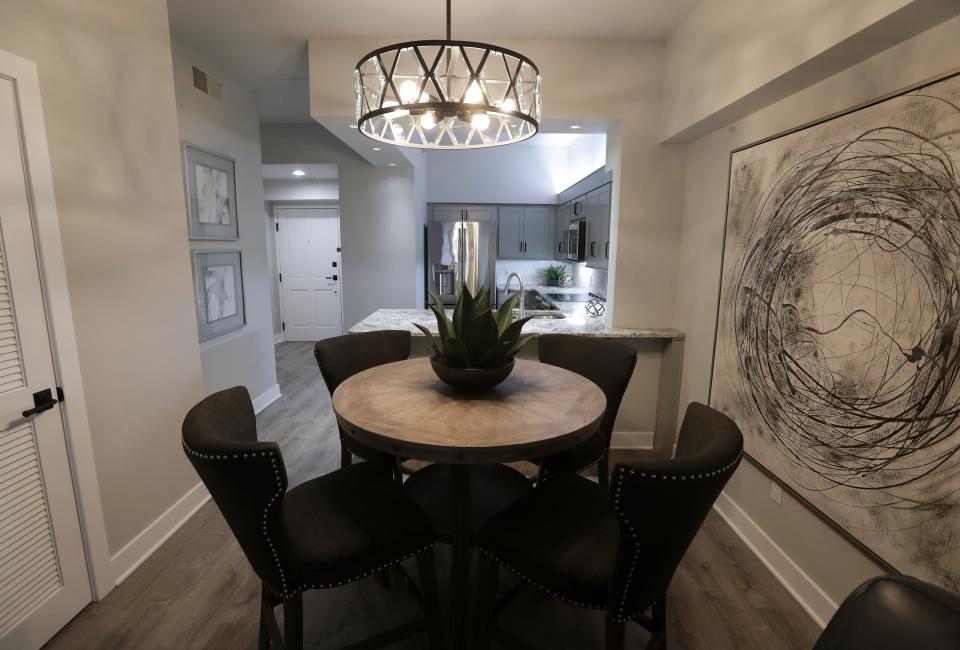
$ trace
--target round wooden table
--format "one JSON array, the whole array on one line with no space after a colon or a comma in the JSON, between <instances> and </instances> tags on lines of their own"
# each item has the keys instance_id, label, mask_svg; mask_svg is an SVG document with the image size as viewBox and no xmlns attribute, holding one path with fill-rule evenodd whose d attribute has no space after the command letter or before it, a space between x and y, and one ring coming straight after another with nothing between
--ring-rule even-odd
<instances>
[{"instance_id":1,"label":"round wooden table","mask_svg":"<svg viewBox=\"0 0 960 650\"><path fill-rule=\"evenodd\" d=\"M555 366L519 359L510 377L498 386L482 392L464 393L449 387L436 377L427 358L417 358L370 368L345 380L333 394L333 406L341 427L349 435L370 447L396 456L450 464L454 512L453 559L454 620L456 645L462 644L466 607L466 509L468 502L467 465L538 459L571 448L595 433L606 410L606 399L598 385L575 373Z\"/></svg>"}]
</instances>

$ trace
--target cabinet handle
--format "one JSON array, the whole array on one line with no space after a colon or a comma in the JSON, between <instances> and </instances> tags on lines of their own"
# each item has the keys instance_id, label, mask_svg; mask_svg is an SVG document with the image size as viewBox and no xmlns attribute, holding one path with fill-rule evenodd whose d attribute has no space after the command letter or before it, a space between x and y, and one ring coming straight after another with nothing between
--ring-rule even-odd
<instances>
[{"instance_id":1,"label":"cabinet handle","mask_svg":"<svg viewBox=\"0 0 960 650\"><path fill-rule=\"evenodd\" d=\"M558 242L558 254L562 253L562 242Z\"/></svg>"},{"instance_id":2,"label":"cabinet handle","mask_svg":"<svg viewBox=\"0 0 960 650\"><path fill-rule=\"evenodd\" d=\"M591 240L590 245L590 257L596 257L595 248L596 242Z\"/></svg>"},{"instance_id":3,"label":"cabinet handle","mask_svg":"<svg viewBox=\"0 0 960 650\"><path fill-rule=\"evenodd\" d=\"M609 259L609 256L610 242L606 242L605 247L605 259Z\"/></svg>"}]
</instances>

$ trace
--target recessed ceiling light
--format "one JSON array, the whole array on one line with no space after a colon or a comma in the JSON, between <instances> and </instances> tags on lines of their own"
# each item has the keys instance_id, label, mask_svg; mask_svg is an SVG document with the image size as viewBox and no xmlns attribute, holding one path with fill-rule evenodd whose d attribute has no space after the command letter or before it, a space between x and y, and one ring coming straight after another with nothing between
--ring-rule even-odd
<instances>
[{"instance_id":1,"label":"recessed ceiling light","mask_svg":"<svg viewBox=\"0 0 960 650\"><path fill-rule=\"evenodd\" d=\"M292 175L300 177L301 176L305 176L306 172L300 169L296 169L292 171Z\"/></svg>"},{"instance_id":2,"label":"recessed ceiling light","mask_svg":"<svg viewBox=\"0 0 960 650\"><path fill-rule=\"evenodd\" d=\"M350 124L349 127L349 128L353 129L357 129L358 127L358 126L354 124Z\"/></svg>"},{"instance_id":3,"label":"recessed ceiling light","mask_svg":"<svg viewBox=\"0 0 960 650\"><path fill-rule=\"evenodd\" d=\"M571 124L570 127L572 129L581 129L583 125L579 124Z\"/></svg>"},{"instance_id":4,"label":"recessed ceiling light","mask_svg":"<svg viewBox=\"0 0 960 650\"><path fill-rule=\"evenodd\" d=\"M381 148L379 147L372 147L371 150L374 151L381 151Z\"/></svg>"},{"instance_id":5,"label":"recessed ceiling light","mask_svg":"<svg viewBox=\"0 0 960 650\"><path fill-rule=\"evenodd\" d=\"M390 163L387 165L393 167L397 166L397 163Z\"/></svg>"}]
</instances>

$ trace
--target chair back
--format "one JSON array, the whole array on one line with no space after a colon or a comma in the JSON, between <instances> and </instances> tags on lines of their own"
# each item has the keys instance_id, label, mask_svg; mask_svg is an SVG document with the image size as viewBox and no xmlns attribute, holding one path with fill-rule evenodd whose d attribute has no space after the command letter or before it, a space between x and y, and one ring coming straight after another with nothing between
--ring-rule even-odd
<instances>
[{"instance_id":1,"label":"chair back","mask_svg":"<svg viewBox=\"0 0 960 650\"><path fill-rule=\"evenodd\" d=\"M662 599L677 567L722 489L738 465L742 454L743 438L738 426L722 413L700 403L691 403L687 409L679 435L676 458L671 459L653 458L616 466L611 486L611 503L620 526L616 564L611 584L610 613L621 620L634 617Z\"/></svg>"},{"instance_id":2,"label":"chair back","mask_svg":"<svg viewBox=\"0 0 960 650\"><path fill-rule=\"evenodd\" d=\"M866 648L873 650L899 650L905 648L921 648L925 650L954 650L960 647L960 597L943 589L908 576L881 576L867 581L848 596L824 630L813 650L844 650Z\"/></svg>"},{"instance_id":3,"label":"chair back","mask_svg":"<svg viewBox=\"0 0 960 650\"><path fill-rule=\"evenodd\" d=\"M623 396L634 370L637 360L637 352L629 346L608 339L564 334L539 335L539 360L544 363L564 368L585 377L598 385L605 394L607 405L606 411L598 431L605 437L608 447L612 434L613 428Z\"/></svg>"},{"instance_id":4,"label":"chair back","mask_svg":"<svg viewBox=\"0 0 960 650\"><path fill-rule=\"evenodd\" d=\"M379 331L346 335L325 339L317 342L314 348L315 356L321 373L331 395L342 382L361 371L383 364L405 360L410 357L411 345L411 335L409 331L393 330Z\"/></svg>"},{"instance_id":5,"label":"chair back","mask_svg":"<svg viewBox=\"0 0 960 650\"><path fill-rule=\"evenodd\" d=\"M186 415L182 428L184 450L228 524L257 575L278 594L286 594L294 585L294 572L286 556L286 544L280 522L280 505L287 488L287 475L279 446L273 442L258 442L257 437L256 417L247 388L240 386L214 393L195 405Z\"/></svg>"}]
</instances>

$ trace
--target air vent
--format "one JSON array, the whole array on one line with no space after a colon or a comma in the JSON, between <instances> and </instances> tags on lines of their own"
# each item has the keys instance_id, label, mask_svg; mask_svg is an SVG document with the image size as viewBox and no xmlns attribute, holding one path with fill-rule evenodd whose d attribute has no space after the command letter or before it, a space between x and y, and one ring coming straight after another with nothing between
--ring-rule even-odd
<instances>
[{"instance_id":1,"label":"air vent","mask_svg":"<svg viewBox=\"0 0 960 650\"><path fill-rule=\"evenodd\" d=\"M222 84L217 80L209 76L205 71L193 66L193 85L199 90L218 100L221 98Z\"/></svg>"}]
</instances>

